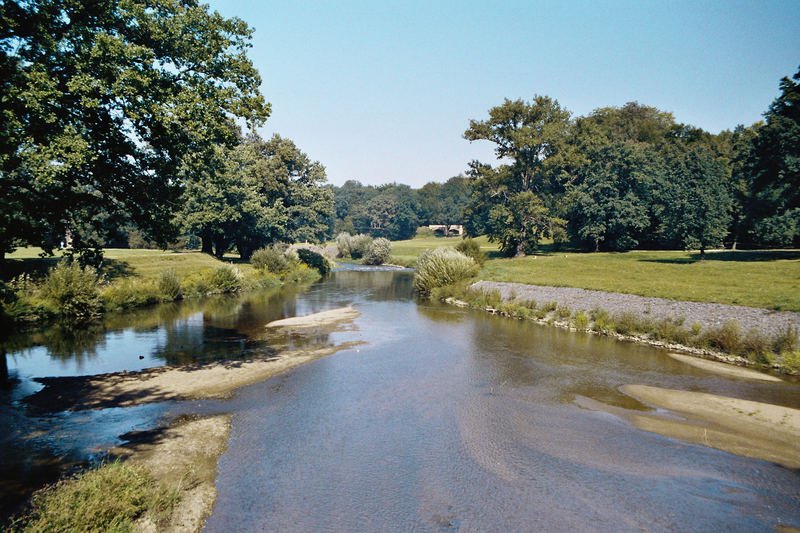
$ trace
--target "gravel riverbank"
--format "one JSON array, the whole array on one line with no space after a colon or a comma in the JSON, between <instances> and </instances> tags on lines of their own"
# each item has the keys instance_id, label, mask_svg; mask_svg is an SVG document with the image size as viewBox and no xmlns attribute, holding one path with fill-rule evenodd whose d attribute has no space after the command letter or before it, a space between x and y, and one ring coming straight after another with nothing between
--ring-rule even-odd
<instances>
[{"instance_id":1,"label":"gravel riverbank","mask_svg":"<svg viewBox=\"0 0 800 533\"><path fill-rule=\"evenodd\" d=\"M533 300L539 305L550 302L568 306L574 311L581 310L589 311L595 308L606 310L611 314L623 312L629 312L659 318L683 318L687 326L694 323L700 324L703 329L718 327L729 321L736 321L744 332L754 328L771 337L785 331L790 325L800 334L800 312L779 311L732 305L669 300L658 298L565 287L539 286L505 282L480 281L473 284L472 288L483 291L498 290L504 299L510 299L512 295L521 300Z\"/></svg>"}]
</instances>

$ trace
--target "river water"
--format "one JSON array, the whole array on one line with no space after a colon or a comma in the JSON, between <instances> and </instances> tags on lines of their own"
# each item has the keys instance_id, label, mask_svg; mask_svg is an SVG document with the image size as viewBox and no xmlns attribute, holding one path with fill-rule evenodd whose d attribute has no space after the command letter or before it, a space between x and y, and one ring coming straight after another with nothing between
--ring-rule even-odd
<instances>
[{"instance_id":1,"label":"river water","mask_svg":"<svg viewBox=\"0 0 800 533\"><path fill-rule=\"evenodd\" d=\"M584 409L585 399L630 411L651 410L618 390L621 385L635 384L712 393L800 408L800 386L788 383L760 383L720 376L672 360L661 350L413 300L410 272L343 270L308 288L162 307L113 321L81 340L62 340L58 332L22 341L9 357L9 370L21 381L5 395L0 414L11 429L0 441L6 458L0 466L6 501L68 465L98 456L128 431L149 428L184 413L234 413L229 449L219 460L218 498L206 526L207 531L693 531L758 531L785 525L800 527L800 471L644 432L607 410ZM77 413L35 414L27 412L21 398L37 389L33 376L90 374L220 358L254 357L271 354L270 341L259 334L269 320L339 307L351 304L363 314L349 330L311 339L293 338L295 345L360 341L360 345L240 390L231 400L169 403Z\"/></svg>"}]
</instances>

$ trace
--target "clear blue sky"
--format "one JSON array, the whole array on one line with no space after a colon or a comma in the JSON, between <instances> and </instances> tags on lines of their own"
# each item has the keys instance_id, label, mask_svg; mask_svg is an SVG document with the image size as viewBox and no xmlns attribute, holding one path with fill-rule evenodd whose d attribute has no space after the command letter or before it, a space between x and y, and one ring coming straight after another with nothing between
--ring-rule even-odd
<instances>
[{"instance_id":1,"label":"clear blue sky","mask_svg":"<svg viewBox=\"0 0 800 533\"><path fill-rule=\"evenodd\" d=\"M596 108L636 101L673 113L678 121L716 132L757 121L778 93L779 78L796 73L800 62L800 1L661 1L440 2L435 0L390 2L213 0L210 6L225 16L238 16L256 30L250 55L263 78L262 92L273 105L273 114L261 131L266 137L275 132L294 140L303 151L326 166L330 183L339 184L350 178L372 185L394 181L418 187L430 180L442 181L465 170L470 159L494 161L489 142L470 143L461 137L470 119L484 119L489 108L502 103L505 97L529 99L537 93L553 97L576 115L584 115Z\"/></svg>"}]
</instances>

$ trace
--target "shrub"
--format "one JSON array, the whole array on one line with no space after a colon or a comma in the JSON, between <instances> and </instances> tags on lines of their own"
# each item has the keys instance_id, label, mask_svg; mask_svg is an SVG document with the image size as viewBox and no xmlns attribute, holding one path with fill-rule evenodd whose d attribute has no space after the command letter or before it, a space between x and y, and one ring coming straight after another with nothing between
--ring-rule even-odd
<instances>
[{"instance_id":1,"label":"shrub","mask_svg":"<svg viewBox=\"0 0 800 533\"><path fill-rule=\"evenodd\" d=\"M569 318L572 314L572 312L569 306L563 305L562 306L558 306L556 309L556 316L560 319L564 319Z\"/></svg>"},{"instance_id":2,"label":"shrub","mask_svg":"<svg viewBox=\"0 0 800 533\"><path fill-rule=\"evenodd\" d=\"M483 266L487 258L486 254L481 250L478 242L472 238L468 238L463 240L456 245L455 249L467 256L472 258L479 266Z\"/></svg>"},{"instance_id":3,"label":"shrub","mask_svg":"<svg viewBox=\"0 0 800 533\"><path fill-rule=\"evenodd\" d=\"M14 520L11 531L81 531L92 532L111 531L134 531L136 520L147 513L156 522L164 518L180 496L177 490L168 490L153 480L141 466L130 466L124 463L114 462L89 470L70 479L63 480L34 494L29 515Z\"/></svg>"},{"instance_id":4,"label":"shrub","mask_svg":"<svg viewBox=\"0 0 800 533\"><path fill-rule=\"evenodd\" d=\"M340 232L337 236L335 240L338 251L338 256L340 257L347 258L351 257L351 253L352 237L349 233L345 232Z\"/></svg>"},{"instance_id":5,"label":"shrub","mask_svg":"<svg viewBox=\"0 0 800 533\"><path fill-rule=\"evenodd\" d=\"M434 231L428 227L426 226L421 226L417 228L415 235L417 237L433 237L434 235Z\"/></svg>"},{"instance_id":6,"label":"shrub","mask_svg":"<svg viewBox=\"0 0 800 533\"><path fill-rule=\"evenodd\" d=\"M610 324L610 317L608 312L602 309L595 308L590 311L590 317L594 323L593 328L594 330L605 333L609 330Z\"/></svg>"},{"instance_id":7,"label":"shrub","mask_svg":"<svg viewBox=\"0 0 800 533\"><path fill-rule=\"evenodd\" d=\"M769 352L771 346L766 336L764 336L757 328L751 328L748 332L742 339L740 349L742 354L751 358L763 356Z\"/></svg>"},{"instance_id":8,"label":"shrub","mask_svg":"<svg viewBox=\"0 0 800 533\"><path fill-rule=\"evenodd\" d=\"M691 324L690 329L691 335L696 337L700 335L702 328L702 327L699 323L695 322Z\"/></svg>"},{"instance_id":9,"label":"shrub","mask_svg":"<svg viewBox=\"0 0 800 533\"><path fill-rule=\"evenodd\" d=\"M641 318L636 314L632 312L621 312L613 315L611 321L613 325L613 329L618 333L625 335L648 332L653 328L652 324L646 319Z\"/></svg>"},{"instance_id":10,"label":"shrub","mask_svg":"<svg viewBox=\"0 0 800 533\"><path fill-rule=\"evenodd\" d=\"M369 246L367 252L363 255L362 263L366 265L380 265L387 261L391 255L392 247L390 241L384 238L376 238Z\"/></svg>"},{"instance_id":11,"label":"shrub","mask_svg":"<svg viewBox=\"0 0 800 533\"><path fill-rule=\"evenodd\" d=\"M428 296L432 288L453 284L471 277L477 273L478 268L474 260L452 248L442 248L423 251L417 261L417 266L414 278L414 288L420 295Z\"/></svg>"},{"instance_id":12,"label":"shrub","mask_svg":"<svg viewBox=\"0 0 800 533\"><path fill-rule=\"evenodd\" d=\"M788 371L790 373L800 373L800 351L796 351L789 353L783 353L781 364L784 370Z\"/></svg>"},{"instance_id":13,"label":"shrub","mask_svg":"<svg viewBox=\"0 0 800 533\"><path fill-rule=\"evenodd\" d=\"M158 289L163 301L174 301L180 299L181 295L181 280L175 269L168 269L161 273L158 282Z\"/></svg>"},{"instance_id":14,"label":"shrub","mask_svg":"<svg viewBox=\"0 0 800 533\"><path fill-rule=\"evenodd\" d=\"M352 237L350 240L349 248L351 257L355 259L360 259L367 251L373 239L368 235L363 234L359 234Z\"/></svg>"},{"instance_id":15,"label":"shrub","mask_svg":"<svg viewBox=\"0 0 800 533\"><path fill-rule=\"evenodd\" d=\"M777 354L793 352L798 351L798 345L797 332L790 324L786 329L775 337L773 341L773 349Z\"/></svg>"},{"instance_id":16,"label":"shrub","mask_svg":"<svg viewBox=\"0 0 800 533\"><path fill-rule=\"evenodd\" d=\"M544 304L543 303L542 310L547 313L548 313L556 310L558 306L557 302L553 301L551 301Z\"/></svg>"},{"instance_id":17,"label":"shrub","mask_svg":"<svg viewBox=\"0 0 800 533\"><path fill-rule=\"evenodd\" d=\"M259 270L265 270L272 273L279 274L286 272L292 268L290 259L285 254L282 250L275 246L258 249L253 254L250 261L253 267Z\"/></svg>"},{"instance_id":18,"label":"shrub","mask_svg":"<svg viewBox=\"0 0 800 533\"><path fill-rule=\"evenodd\" d=\"M741 332L738 323L732 321L728 321L718 328L714 328L707 330L703 336L703 340L711 347L725 352L732 353L739 352L741 344Z\"/></svg>"},{"instance_id":19,"label":"shrub","mask_svg":"<svg viewBox=\"0 0 800 533\"><path fill-rule=\"evenodd\" d=\"M582 330L586 330L589 323L589 319L587 315L584 311L577 311L573 317L573 324L576 329Z\"/></svg>"},{"instance_id":20,"label":"shrub","mask_svg":"<svg viewBox=\"0 0 800 533\"><path fill-rule=\"evenodd\" d=\"M50 271L41 288L41 293L42 298L53 305L61 315L70 320L87 320L99 316L102 311L102 304L98 290L98 276L96 270L91 267L82 268L76 261L60 261L57 266Z\"/></svg>"},{"instance_id":21,"label":"shrub","mask_svg":"<svg viewBox=\"0 0 800 533\"><path fill-rule=\"evenodd\" d=\"M238 291L242 285L242 276L239 270L229 265L223 265L212 270L208 277L209 292L218 293L229 293Z\"/></svg>"},{"instance_id":22,"label":"shrub","mask_svg":"<svg viewBox=\"0 0 800 533\"><path fill-rule=\"evenodd\" d=\"M297 248L297 254L300 261L308 266L317 270L322 275L327 274L330 270L330 265L327 259L322 255L312 250L304 248Z\"/></svg>"}]
</instances>

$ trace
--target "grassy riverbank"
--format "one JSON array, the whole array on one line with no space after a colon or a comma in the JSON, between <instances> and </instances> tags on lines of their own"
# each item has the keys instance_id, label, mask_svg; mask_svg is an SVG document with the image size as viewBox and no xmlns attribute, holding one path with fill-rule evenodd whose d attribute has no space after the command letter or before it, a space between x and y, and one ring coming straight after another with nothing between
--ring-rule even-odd
<instances>
[{"instance_id":1,"label":"grassy riverbank","mask_svg":"<svg viewBox=\"0 0 800 533\"><path fill-rule=\"evenodd\" d=\"M172 252L142 249L104 249L104 260L100 269L84 276L78 271L67 272L54 268L62 262L60 257L41 258L39 248L20 249L7 258L4 275L9 280L3 295L3 313L12 322L34 325L58 318L79 319L83 322L109 312L122 311L153 304L209 295L276 287L284 283L302 283L317 280L320 273L299 262L290 262L287 271L276 273L256 269L232 256L222 260L197 252ZM61 276L52 276L53 272L60 272Z\"/></svg>"},{"instance_id":2,"label":"grassy riverbank","mask_svg":"<svg viewBox=\"0 0 800 533\"><path fill-rule=\"evenodd\" d=\"M482 250L490 256L476 278L484 280L588 289L678 300L739 305L778 310L800 311L800 250L740 251L707 252L705 261L700 261L698 253L679 251L633 251L621 253L552 252L549 245L543 245L541 254L517 258L499 257L497 246L481 236L478 240ZM454 246L460 242L460 237L439 238L425 237L393 242L393 256L407 265L413 263L424 250L441 246Z\"/></svg>"}]
</instances>

